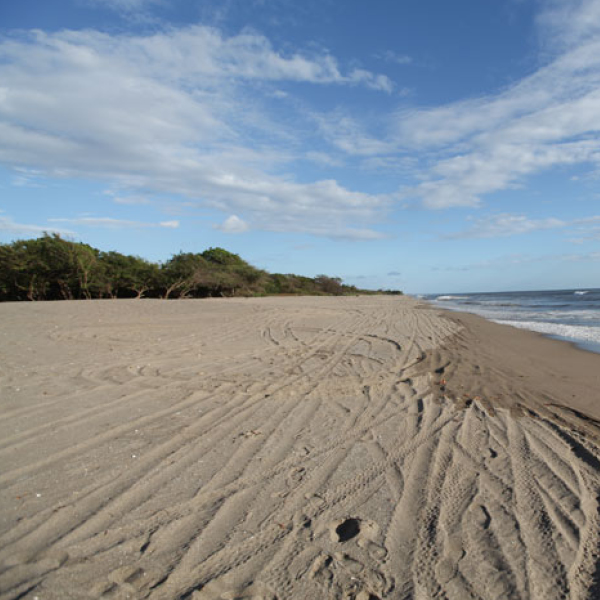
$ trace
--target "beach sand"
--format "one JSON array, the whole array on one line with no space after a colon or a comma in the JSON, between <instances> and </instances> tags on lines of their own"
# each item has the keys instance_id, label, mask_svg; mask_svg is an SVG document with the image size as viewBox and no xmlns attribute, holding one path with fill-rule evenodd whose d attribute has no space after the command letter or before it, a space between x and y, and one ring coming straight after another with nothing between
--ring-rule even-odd
<instances>
[{"instance_id":1,"label":"beach sand","mask_svg":"<svg viewBox=\"0 0 600 600\"><path fill-rule=\"evenodd\" d=\"M323 599L591 599L600 597L600 357L539 335L494 324L471 315L444 312L407 297L290 297L257 299L104 301L1 304L0 312L0 598L49 600L126 598L254 600Z\"/></svg>"}]
</instances>

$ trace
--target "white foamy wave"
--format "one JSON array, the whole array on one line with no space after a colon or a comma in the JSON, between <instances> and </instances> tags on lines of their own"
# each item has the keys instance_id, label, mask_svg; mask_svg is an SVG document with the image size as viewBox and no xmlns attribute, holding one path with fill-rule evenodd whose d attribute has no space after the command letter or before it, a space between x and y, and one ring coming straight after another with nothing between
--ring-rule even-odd
<instances>
[{"instance_id":1,"label":"white foamy wave","mask_svg":"<svg viewBox=\"0 0 600 600\"><path fill-rule=\"evenodd\" d=\"M600 311L597 309L591 309L589 310L562 310L548 311L544 313L544 316L551 319L573 320L584 321L592 321L596 323L600 322Z\"/></svg>"},{"instance_id":2,"label":"white foamy wave","mask_svg":"<svg viewBox=\"0 0 600 600\"><path fill-rule=\"evenodd\" d=\"M435 301L445 301L462 300L469 299L467 298L469 297L465 296L441 295L443 296L438 296Z\"/></svg>"},{"instance_id":3,"label":"white foamy wave","mask_svg":"<svg viewBox=\"0 0 600 600\"><path fill-rule=\"evenodd\" d=\"M568 325L557 323L526 321L498 320L496 322L549 335L573 339L582 341L600 343L600 327L590 327L575 325Z\"/></svg>"},{"instance_id":4,"label":"white foamy wave","mask_svg":"<svg viewBox=\"0 0 600 600\"><path fill-rule=\"evenodd\" d=\"M586 290L581 290L583 291L576 291L575 290L574 295L584 295L590 293Z\"/></svg>"}]
</instances>

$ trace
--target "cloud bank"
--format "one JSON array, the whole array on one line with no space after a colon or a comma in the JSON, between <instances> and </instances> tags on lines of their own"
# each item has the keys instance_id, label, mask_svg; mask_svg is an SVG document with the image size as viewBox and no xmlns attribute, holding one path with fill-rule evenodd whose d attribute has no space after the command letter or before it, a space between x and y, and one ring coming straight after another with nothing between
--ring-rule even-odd
<instances>
[{"instance_id":1,"label":"cloud bank","mask_svg":"<svg viewBox=\"0 0 600 600\"><path fill-rule=\"evenodd\" d=\"M228 38L211 27L195 26L147 35L111 35L94 31L31 32L3 39L0 44L0 162L17 167L36 167L51 176L104 179L119 190L179 194L231 214L241 214L268 230L315 231L314 220L329 225L317 228L321 235L353 235L352 221L373 222L389 202L386 197L353 191L333 180L299 183L287 174L278 174L289 159L279 136L285 137L285 127L278 128L268 117L260 87L272 82L292 82L308 85L360 86L378 91L389 91L392 83L384 76L360 69L343 70L331 55L283 54L275 50L264 36L248 31ZM361 240L368 236L362 231L355 235Z\"/></svg>"},{"instance_id":2,"label":"cloud bank","mask_svg":"<svg viewBox=\"0 0 600 600\"><path fill-rule=\"evenodd\" d=\"M386 237L376 227L399 199L415 198L427 209L480 206L495 193L521 185L533 174L564 167L583 166L594 172L600 169L600 0L555 0L545 4L537 22L543 45L543 63L531 74L495 94L431 108L399 108L382 115L376 126L340 107L323 113L301 106L290 89L327 86L337 89L358 89L387 98L397 87L386 75L354 66L346 66L328 52L281 52L264 36L250 29L229 37L216 28L201 25L164 29L152 34L111 34L94 31L27 32L0 38L0 162L20 169L34 169L46 176L84 178L106 181L115 191L115 203L141 204L152 194L179 195L229 216L219 227L221 231L238 232L245 228L304 233L341 239L370 240ZM333 169L343 167L345 161L398 178L398 194L370 193L330 177L317 180L292 174L299 159ZM474 229L462 236L487 237L559 227L552 219L531 220L505 214L474 223ZM132 11L148 3L141 0L110 0L113 8ZM380 59L408 64L411 57L387 52ZM307 120L316 130L288 125L292 115ZM289 113L273 111L273 102L286 107Z\"/></svg>"},{"instance_id":3,"label":"cloud bank","mask_svg":"<svg viewBox=\"0 0 600 600\"><path fill-rule=\"evenodd\" d=\"M539 17L540 27L556 52L552 60L530 75L496 95L472 99L427 110L399 111L396 116L394 139L400 148L436 158L424 173L425 180L407 193L421 199L426 207L435 209L479 205L484 196L519 185L527 176L553 168L586 164L593 170L600 168L600 16L600 1L588 0L581 2L556 2Z\"/></svg>"}]
</instances>

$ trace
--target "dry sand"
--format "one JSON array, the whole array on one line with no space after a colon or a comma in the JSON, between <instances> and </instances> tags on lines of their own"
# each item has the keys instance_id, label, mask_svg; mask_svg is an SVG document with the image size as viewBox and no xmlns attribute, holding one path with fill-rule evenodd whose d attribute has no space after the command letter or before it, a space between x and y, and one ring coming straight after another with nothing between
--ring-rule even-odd
<instances>
[{"instance_id":1,"label":"dry sand","mask_svg":"<svg viewBox=\"0 0 600 600\"><path fill-rule=\"evenodd\" d=\"M89 301L0 305L0 598L54 600L75 598L236 599L513 599L599 598L600 482L600 357L529 333L423 307L408 297L234 299L198 301Z\"/></svg>"}]
</instances>

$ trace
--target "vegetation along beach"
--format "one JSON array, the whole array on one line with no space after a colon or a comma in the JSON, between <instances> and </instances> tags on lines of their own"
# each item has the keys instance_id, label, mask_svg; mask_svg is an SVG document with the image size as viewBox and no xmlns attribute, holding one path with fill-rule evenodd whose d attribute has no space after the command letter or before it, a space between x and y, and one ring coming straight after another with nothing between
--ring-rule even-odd
<instances>
[{"instance_id":1,"label":"vegetation along beach","mask_svg":"<svg viewBox=\"0 0 600 600\"><path fill-rule=\"evenodd\" d=\"M0 600L600 600L600 0L0 0Z\"/></svg>"}]
</instances>

